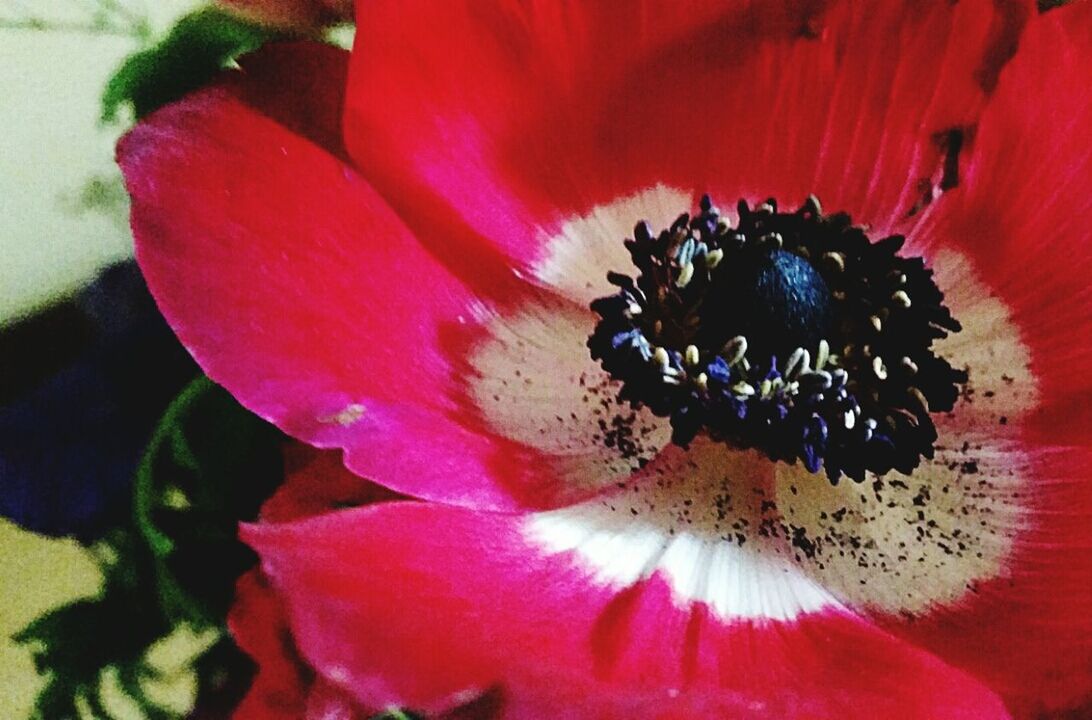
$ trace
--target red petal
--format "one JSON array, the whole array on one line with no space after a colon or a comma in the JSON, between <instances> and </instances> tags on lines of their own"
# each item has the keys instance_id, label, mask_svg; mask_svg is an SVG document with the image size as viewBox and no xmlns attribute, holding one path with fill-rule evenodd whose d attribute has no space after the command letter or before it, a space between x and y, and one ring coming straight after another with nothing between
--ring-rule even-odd
<instances>
[{"instance_id":1,"label":"red petal","mask_svg":"<svg viewBox=\"0 0 1092 720\"><path fill-rule=\"evenodd\" d=\"M230 631L237 645L256 662L257 670L247 694L234 713L235 720L296 720L303 717L309 681L306 668L298 662L282 603L260 572L255 570L242 576L237 583L235 601L227 620Z\"/></svg>"},{"instance_id":2,"label":"red petal","mask_svg":"<svg viewBox=\"0 0 1092 720\"><path fill-rule=\"evenodd\" d=\"M261 507L261 519L268 522L283 522L322 514L338 508L361 506L378 502L410 499L348 471L342 462L341 454L333 451L322 451L300 443L290 443L285 448L285 481Z\"/></svg>"},{"instance_id":3,"label":"red petal","mask_svg":"<svg viewBox=\"0 0 1092 720\"><path fill-rule=\"evenodd\" d=\"M140 265L168 322L207 373L251 409L293 435L316 446L346 448L349 467L399 491L418 496L508 508L556 481L535 469L513 445L460 423L459 371L446 344L472 324L480 305L475 292L454 277L416 241L391 209L356 172L314 144L240 101L237 79L232 89L213 87L153 114L122 140L117 151L132 199L132 222ZM263 96L273 116L289 110L286 104ZM300 123L314 130L322 124L299 118Z\"/></svg>"},{"instance_id":4,"label":"red petal","mask_svg":"<svg viewBox=\"0 0 1092 720\"><path fill-rule=\"evenodd\" d=\"M1092 553L1092 491L1087 480L1092 474L1092 453L1085 449L1045 452L1036 465L1038 487L1034 489L1025 525L1006 564L1007 574L993 581L976 584L971 595L952 608L938 608L935 613L908 623L888 622L892 631L987 681L1003 697L1018 717L1037 717L1041 711L1071 708L1092 698Z\"/></svg>"},{"instance_id":5,"label":"red petal","mask_svg":"<svg viewBox=\"0 0 1092 720\"><path fill-rule=\"evenodd\" d=\"M250 656L257 666L257 672L246 695L233 716L235 720L268 720L305 718L309 720L361 720L376 715L377 710L363 711L350 693L313 671L302 659L291 634L283 604L260 570L254 570L241 577L236 587L236 598L228 619L229 628L238 646ZM349 473L340 462L339 453L319 451L300 443L290 443L285 450L285 481L274 496L264 503L261 512L263 522L279 522L322 514L338 508L390 501L399 497L384 488ZM495 717L497 696L488 694L455 708L436 720L484 720Z\"/></svg>"},{"instance_id":6,"label":"red petal","mask_svg":"<svg viewBox=\"0 0 1092 720\"><path fill-rule=\"evenodd\" d=\"M815 191L829 208L850 210L867 223L886 226L912 208L921 192L916 182L934 176L942 155L933 135L975 120L987 81L1012 44L1029 5L978 1L953 4L837 4L823 14L804 3L699 4L693 9L647 2L639 7L561 5L484 7L475 3L371 2L362 4L347 105L347 139L350 151L399 209L411 209L425 242L450 244L457 225L489 237L521 263L531 264L564 220L617 197L663 182L691 191L713 190L722 203L777 194L785 204L799 202ZM442 238L426 228L438 222L446 229Z\"/></svg>"},{"instance_id":7,"label":"red petal","mask_svg":"<svg viewBox=\"0 0 1092 720\"><path fill-rule=\"evenodd\" d=\"M1081 368L1092 366L1092 290L1088 280L1092 271L1092 231L1088 222L1092 209L1092 97L1086 90L1092 68L1092 13L1084 2L1072 6L1045 14L1026 36L1016 59L1002 75L997 96L985 113L966 166L963 188L945 201L948 206L929 234L936 240L962 245L972 254L980 271L1006 300L1034 353L1033 367L1042 384L1047 403L1064 402L1080 393L1086 405L1092 382ZM1080 431L1076 437L1087 442L1088 435Z\"/></svg>"},{"instance_id":8,"label":"red petal","mask_svg":"<svg viewBox=\"0 0 1092 720\"><path fill-rule=\"evenodd\" d=\"M506 718L746 717L751 718L1002 718L1008 715L990 691L924 652L896 640L850 614L833 609L788 621L724 620L702 604L680 604L659 575L622 588L600 585L573 564L570 554L545 555L524 536L522 519L417 503L389 503L283 525L248 526L243 534L262 556L263 567L286 600L299 649L320 674L349 691L365 706L396 704L436 712L467 695L500 683Z\"/></svg>"},{"instance_id":9,"label":"red petal","mask_svg":"<svg viewBox=\"0 0 1092 720\"><path fill-rule=\"evenodd\" d=\"M342 121L349 60L349 53L327 44L301 41L265 44L260 50L239 59L241 73L227 73L224 81L245 104L276 121L290 131L315 143L337 157L347 157L342 136Z\"/></svg>"},{"instance_id":10,"label":"red petal","mask_svg":"<svg viewBox=\"0 0 1092 720\"><path fill-rule=\"evenodd\" d=\"M319 678L301 661L290 632L283 604L260 571L254 570L241 577L236 588L236 598L228 618L229 629L237 645L253 659L257 669L247 693L232 714L233 720L364 720L376 713L361 711L349 694Z\"/></svg>"},{"instance_id":11,"label":"red petal","mask_svg":"<svg viewBox=\"0 0 1092 720\"><path fill-rule=\"evenodd\" d=\"M959 246L1010 310L1031 356L1030 369L1038 385L1041 408L1025 422L1025 445L1037 448L1028 513L1007 566L1008 577L977 587L977 593L965 604L897 630L955 663L978 674L1000 689L1020 715L1073 706L1092 697L1092 494L1091 410L1092 382L1086 369L1092 366L1092 229L1092 98L1086 89L1092 72L1092 3L1076 3L1045 14L1030 26L1013 61L1003 70L994 98L984 112L958 187L943 198L919 242Z\"/></svg>"}]
</instances>

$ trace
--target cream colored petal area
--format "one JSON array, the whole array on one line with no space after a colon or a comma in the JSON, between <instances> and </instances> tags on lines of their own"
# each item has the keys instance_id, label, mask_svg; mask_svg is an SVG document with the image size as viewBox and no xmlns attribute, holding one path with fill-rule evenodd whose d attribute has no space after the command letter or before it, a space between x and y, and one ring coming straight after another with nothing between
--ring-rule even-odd
<instances>
[{"instance_id":1,"label":"cream colored petal area","mask_svg":"<svg viewBox=\"0 0 1092 720\"><path fill-rule=\"evenodd\" d=\"M532 269L538 279L579 304L585 306L597 298L617 291L605 281L608 270L632 275L633 264L623 242L632 236L635 225L642 220L648 221L656 233L666 228L681 214L691 212L695 203L693 192L658 185L594 208L589 212L564 224L559 233L544 244L545 253Z\"/></svg>"},{"instance_id":2,"label":"cream colored petal area","mask_svg":"<svg viewBox=\"0 0 1092 720\"><path fill-rule=\"evenodd\" d=\"M940 437L935 455L910 476L891 474L859 484L846 480L833 487L824 475L812 475L798 465L773 464L754 452L734 452L699 438L687 452L669 445L614 493L570 507L531 517L526 533L548 552L569 552L601 583L625 586L658 572L669 581L681 602L704 601L723 617L786 619L833 604L904 614L919 614L934 606L955 603L982 582L1005 573L1005 560L1023 520L1022 500L1030 474L1030 458L1019 442L1021 419L1037 404L1036 384L1028 369L1028 353L1006 308L959 255L945 251L934 258L938 281L965 330L937 344L939 352L956 366L966 368L971 378L954 412L934 416ZM568 315L574 337L584 321L575 312ZM580 440L567 429L563 442L579 444ZM564 395L563 387L552 387L550 397ZM560 328L556 319L540 325Z\"/></svg>"},{"instance_id":3,"label":"cream colored petal area","mask_svg":"<svg viewBox=\"0 0 1092 720\"><path fill-rule=\"evenodd\" d=\"M815 579L848 604L893 612L920 613L935 604L947 604L974 590L976 583L998 575L1021 519L1020 500L1028 460L1018 448L981 435L960 437L969 447L945 447L909 477L892 473L882 478L870 477L860 485L848 481L833 487L821 476L812 476L800 467L779 467L776 506L780 531L791 541L794 560Z\"/></svg>"},{"instance_id":4,"label":"cream colored petal area","mask_svg":"<svg viewBox=\"0 0 1092 720\"><path fill-rule=\"evenodd\" d=\"M571 552L593 577L604 583L628 585L658 572L670 582L681 602L704 601L723 617L790 618L834 603L905 615L921 613L936 605L956 603L982 581L1004 574L1006 556L1021 525L1031 461L1019 441L1022 419L1037 403L1036 383L1028 369L1029 355L1008 310L959 252L942 250L928 259L949 306L965 330L937 343L938 353L969 373L969 381L953 412L934 416L940 438L935 455L909 477L894 473L859 484L845 479L837 486L797 465L773 464L756 453L740 453L699 439L687 452L669 445L668 423L613 403L617 389L589 359L584 343L596 319L586 308L592 299L612 292L604 277L608 270L626 271L632 266L622 242L637 221L647 219L659 230L691 207L693 194L659 186L604 205L566 224L535 269L537 278L566 298L526 305L518 314L496 320L473 363L480 373L473 394L485 417L497 431L550 453L568 483L580 488L620 486L606 496L531 517L526 532L548 552ZM620 453L603 439L617 416L642 439L638 452Z\"/></svg>"},{"instance_id":5,"label":"cream colored petal area","mask_svg":"<svg viewBox=\"0 0 1092 720\"><path fill-rule=\"evenodd\" d=\"M592 312L565 299L543 294L538 302L529 303L514 314L494 317L488 324L486 337L469 356L473 372L469 388L471 398L488 425L500 435L542 451L564 484L578 492L599 488L627 480L632 473L670 442L670 424L645 410L635 410L616 398L619 387L591 358L585 342L596 321Z\"/></svg>"},{"instance_id":6,"label":"cream colored petal area","mask_svg":"<svg viewBox=\"0 0 1092 720\"><path fill-rule=\"evenodd\" d=\"M994 294L976 273L966 257L954 250L941 250L931 260L938 286L945 292L946 301L954 316L962 322L964 330L937 343L937 352L955 366L968 370L969 380L962 404L953 416L943 419L953 433L964 428L988 430L991 437L1006 438L1016 437L1019 420L1038 405L1039 395L1036 380L1029 369L1030 355L1004 302Z\"/></svg>"},{"instance_id":7,"label":"cream colored petal area","mask_svg":"<svg viewBox=\"0 0 1092 720\"><path fill-rule=\"evenodd\" d=\"M617 399L619 387L591 358L586 342L598 319L588 308L592 300L615 291L605 280L608 270L629 271L633 265L623 243L639 220L647 220L657 228L664 228L692 207L692 193L656 185L593 209L585 215L566 222L558 234L544 242L544 255L533 269L536 278L551 289L513 313L489 320L486 337L471 351L470 362L475 371L470 382L470 396L488 425L500 435L543 451L564 483L578 492L622 482L670 441L670 425L645 410L635 410Z\"/></svg>"},{"instance_id":8,"label":"cream colored petal area","mask_svg":"<svg viewBox=\"0 0 1092 720\"><path fill-rule=\"evenodd\" d=\"M934 416L939 434L936 456L910 475L869 476L862 485L844 481L836 487L798 467L778 466L775 497L781 530L794 539L793 559L843 601L891 612L920 613L932 605L956 602L980 582L1004 573L1004 560L1022 521L1022 496L1027 490L1030 471L1029 457L1018 441L1022 419L1037 403L1036 383L1028 369L1029 356L1006 307L974 273L966 258L946 250L933 258L939 284L955 317L961 321L965 330L938 343L938 352L957 367L967 368L970 380L953 413Z\"/></svg>"}]
</instances>

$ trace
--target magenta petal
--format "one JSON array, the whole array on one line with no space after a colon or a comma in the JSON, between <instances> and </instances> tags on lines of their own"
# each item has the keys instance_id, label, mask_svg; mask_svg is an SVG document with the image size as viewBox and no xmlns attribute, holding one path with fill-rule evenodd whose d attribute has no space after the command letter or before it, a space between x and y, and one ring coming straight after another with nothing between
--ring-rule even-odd
<instances>
[{"instance_id":1,"label":"magenta petal","mask_svg":"<svg viewBox=\"0 0 1092 720\"><path fill-rule=\"evenodd\" d=\"M522 478L501 471L516 464L509 444L459 425L455 363L441 341L471 322L479 310L475 293L420 246L381 197L351 167L239 99L239 87L207 89L150 116L122 140L117 151L132 200L132 222L140 265L166 319L209 376L229 389L243 404L298 438L318 446L346 448L351 467L364 468L373 479L407 495L500 507L518 504L508 489ZM394 458L415 442L417 460L410 474Z\"/></svg>"},{"instance_id":2,"label":"magenta petal","mask_svg":"<svg viewBox=\"0 0 1092 720\"><path fill-rule=\"evenodd\" d=\"M405 705L434 713L498 684L508 718L738 717L743 718L1006 718L1008 712L988 689L925 652L900 641L836 606L787 621L719 617L706 605L679 601L659 574L623 587L597 583L565 553L548 555L526 538L524 517L497 515L416 503L394 503L336 513L289 524L246 526L242 536L260 553L265 571L285 601L298 647L319 674L349 691L365 706Z\"/></svg>"}]
</instances>

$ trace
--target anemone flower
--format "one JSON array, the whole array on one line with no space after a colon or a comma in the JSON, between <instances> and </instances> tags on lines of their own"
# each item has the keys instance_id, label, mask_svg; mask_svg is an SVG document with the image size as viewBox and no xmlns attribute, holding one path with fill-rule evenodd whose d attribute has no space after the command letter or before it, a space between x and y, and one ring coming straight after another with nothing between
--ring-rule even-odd
<instances>
[{"instance_id":1,"label":"anemone flower","mask_svg":"<svg viewBox=\"0 0 1092 720\"><path fill-rule=\"evenodd\" d=\"M351 57L314 45L279 46L242 62L242 71L147 118L118 147L132 201L138 259L169 323L203 368L247 406L308 445L342 451L346 468L412 500L387 500L301 519L271 518L243 530L281 607L300 659L323 682L367 709L398 705L434 715L489 690L502 717L961 718L1025 717L1079 703L1092 691L1092 588L1088 408L1092 323L1090 217L1092 5L1083 2L1038 16L1021 3L685 3L500 5L380 1L359 3L357 44Z\"/></svg>"}]
</instances>

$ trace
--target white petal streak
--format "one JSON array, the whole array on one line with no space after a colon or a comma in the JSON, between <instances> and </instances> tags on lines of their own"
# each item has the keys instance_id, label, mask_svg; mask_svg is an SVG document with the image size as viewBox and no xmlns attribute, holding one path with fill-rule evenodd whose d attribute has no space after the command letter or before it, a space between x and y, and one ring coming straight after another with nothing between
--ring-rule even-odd
<instances>
[{"instance_id":1,"label":"white petal streak","mask_svg":"<svg viewBox=\"0 0 1092 720\"><path fill-rule=\"evenodd\" d=\"M745 529L734 516L733 487L741 490L740 506L760 506L762 495L745 490L768 481L770 462L750 453L728 453L700 440L689 454L671 447L635 477L633 483L622 491L575 506L530 516L526 528L528 538L549 553L573 553L576 562L587 570L595 581L615 587L626 587L658 573L670 584L680 605L703 602L724 620L737 618L787 620L837 603L833 597L786 558L773 552L757 534L749 545L745 536L733 529L732 522Z\"/></svg>"}]
</instances>

